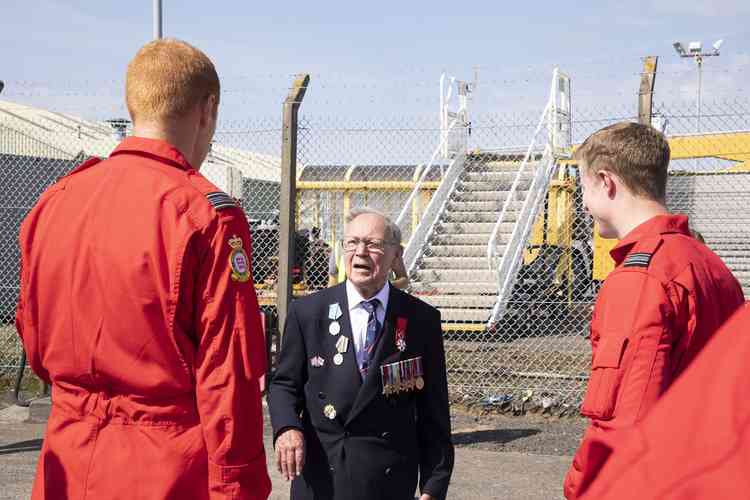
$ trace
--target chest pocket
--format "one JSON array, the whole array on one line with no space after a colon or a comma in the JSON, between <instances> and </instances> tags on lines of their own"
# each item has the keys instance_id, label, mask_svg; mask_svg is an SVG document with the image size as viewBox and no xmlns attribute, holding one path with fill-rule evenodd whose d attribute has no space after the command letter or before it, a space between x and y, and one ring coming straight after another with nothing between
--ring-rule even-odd
<instances>
[{"instance_id":1,"label":"chest pocket","mask_svg":"<svg viewBox=\"0 0 750 500\"><path fill-rule=\"evenodd\" d=\"M611 333L604 336L592 361L592 370L584 400L580 412L585 416L602 420L607 420L613 417L620 386L622 382L625 369L622 362L628 343L628 338L618 334Z\"/></svg>"}]
</instances>

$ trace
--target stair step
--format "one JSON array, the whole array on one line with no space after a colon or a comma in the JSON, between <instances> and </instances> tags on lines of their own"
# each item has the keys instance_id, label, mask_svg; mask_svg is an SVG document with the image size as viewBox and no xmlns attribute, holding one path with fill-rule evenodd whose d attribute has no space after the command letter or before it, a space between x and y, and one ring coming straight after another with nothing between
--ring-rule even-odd
<instances>
[{"instance_id":1,"label":"stair step","mask_svg":"<svg viewBox=\"0 0 750 500\"><path fill-rule=\"evenodd\" d=\"M471 170L464 173L460 181L479 182L486 182L494 184L503 183L510 185L518 175L518 171L471 171ZM521 180L530 182L533 178L535 171L527 169L521 176Z\"/></svg>"},{"instance_id":2,"label":"stair step","mask_svg":"<svg viewBox=\"0 0 750 500\"><path fill-rule=\"evenodd\" d=\"M420 269L414 272L415 280L428 283L437 282L457 282L461 281L492 282L496 279L496 272L486 269L463 269L459 270L445 269Z\"/></svg>"},{"instance_id":3,"label":"stair step","mask_svg":"<svg viewBox=\"0 0 750 500\"><path fill-rule=\"evenodd\" d=\"M452 200L448 202L447 209L450 212L491 212L499 214L503 207L505 200L481 201L454 201ZM523 205L523 200L517 199L519 200L512 200L509 204L509 209L520 210Z\"/></svg>"},{"instance_id":4,"label":"stair step","mask_svg":"<svg viewBox=\"0 0 750 500\"><path fill-rule=\"evenodd\" d=\"M489 238L496 223L475 223L463 222L457 223L445 222L441 222L437 224L435 231L439 234L484 234ZM499 233L511 233L516 224L513 222L504 222L500 224Z\"/></svg>"},{"instance_id":5,"label":"stair step","mask_svg":"<svg viewBox=\"0 0 750 500\"><path fill-rule=\"evenodd\" d=\"M498 285L496 279L491 280L485 279L477 282L457 281L450 282L448 281L439 282L431 281L420 281L416 280L411 283L410 290L417 296L424 299L425 297L449 294L473 295L490 294L496 296L498 292Z\"/></svg>"},{"instance_id":6,"label":"stair step","mask_svg":"<svg viewBox=\"0 0 750 500\"><path fill-rule=\"evenodd\" d=\"M459 191L457 190L451 197L452 201L466 202L485 201L504 202L509 195L507 191L497 190L498 189L492 190L472 191L463 189ZM528 193L528 190L519 190L514 195L516 200L524 200Z\"/></svg>"},{"instance_id":7,"label":"stair step","mask_svg":"<svg viewBox=\"0 0 750 500\"><path fill-rule=\"evenodd\" d=\"M466 234L458 233L454 234L442 233L435 233L430 240L430 246L471 246L482 245L485 249L489 239L490 234ZM499 243L507 243L509 239L509 234L499 234L497 239Z\"/></svg>"},{"instance_id":8,"label":"stair step","mask_svg":"<svg viewBox=\"0 0 750 500\"><path fill-rule=\"evenodd\" d=\"M430 244L425 250L424 256L429 257L486 257L487 253L487 244L473 245L462 245L458 244L454 245L444 245ZM500 252L504 251L504 246L497 246Z\"/></svg>"},{"instance_id":9,"label":"stair step","mask_svg":"<svg viewBox=\"0 0 750 500\"><path fill-rule=\"evenodd\" d=\"M492 161L488 162L469 162L467 166L467 170L471 171L475 170L501 172L517 172L522 165L522 161ZM533 170L538 164L538 162L531 161L526 165L526 170Z\"/></svg>"},{"instance_id":10,"label":"stair step","mask_svg":"<svg viewBox=\"0 0 750 500\"><path fill-rule=\"evenodd\" d=\"M450 211L445 216L445 222L488 223L495 223L498 219L501 212L458 212ZM518 220L519 212L518 210L508 210L505 214L505 220L509 222Z\"/></svg>"},{"instance_id":11,"label":"stair step","mask_svg":"<svg viewBox=\"0 0 750 500\"><path fill-rule=\"evenodd\" d=\"M453 323L458 322L486 322L489 318L492 312L492 308L480 309L450 308L439 308L443 322L449 322Z\"/></svg>"},{"instance_id":12,"label":"stair step","mask_svg":"<svg viewBox=\"0 0 750 500\"><path fill-rule=\"evenodd\" d=\"M480 308L489 309L493 308L497 298L497 294L488 294L486 295L429 295L419 296L421 299L435 307L446 308Z\"/></svg>"},{"instance_id":13,"label":"stair step","mask_svg":"<svg viewBox=\"0 0 750 500\"><path fill-rule=\"evenodd\" d=\"M513 179L506 180L483 180L479 181L463 180L459 181L457 188L460 191L466 192L497 191L508 191L512 187ZM517 186L517 190L527 190L530 188L532 180L530 179L521 179Z\"/></svg>"},{"instance_id":14,"label":"stair step","mask_svg":"<svg viewBox=\"0 0 750 500\"><path fill-rule=\"evenodd\" d=\"M458 256L456 257L422 257L418 268L422 269L462 270L466 269L487 270L490 268L486 257L470 257Z\"/></svg>"}]
</instances>

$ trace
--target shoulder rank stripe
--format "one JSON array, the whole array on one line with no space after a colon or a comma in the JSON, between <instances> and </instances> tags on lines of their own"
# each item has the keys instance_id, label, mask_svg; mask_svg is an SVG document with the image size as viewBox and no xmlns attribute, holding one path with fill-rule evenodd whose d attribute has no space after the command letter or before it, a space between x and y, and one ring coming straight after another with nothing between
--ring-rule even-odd
<instances>
[{"instance_id":1,"label":"shoulder rank stripe","mask_svg":"<svg viewBox=\"0 0 750 500\"><path fill-rule=\"evenodd\" d=\"M624 267L648 267L650 263L650 260L653 254L641 252L631 253L633 254L628 255L624 262Z\"/></svg>"},{"instance_id":2,"label":"shoulder rank stripe","mask_svg":"<svg viewBox=\"0 0 750 500\"><path fill-rule=\"evenodd\" d=\"M216 210L219 210L230 207L238 207L237 202L230 196L223 192L214 192L206 194L208 200Z\"/></svg>"}]
</instances>

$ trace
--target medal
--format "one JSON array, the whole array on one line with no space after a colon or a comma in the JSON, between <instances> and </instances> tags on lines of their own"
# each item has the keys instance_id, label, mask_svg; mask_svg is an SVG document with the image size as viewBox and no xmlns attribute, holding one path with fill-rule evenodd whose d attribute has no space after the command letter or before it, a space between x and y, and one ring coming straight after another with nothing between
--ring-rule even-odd
<instances>
[{"instance_id":1,"label":"medal","mask_svg":"<svg viewBox=\"0 0 750 500\"><path fill-rule=\"evenodd\" d=\"M329 309L328 318L334 321L338 320L339 317L341 317L342 313L339 303L329 304Z\"/></svg>"},{"instance_id":2,"label":"medal","mask_svg":"<svg viewBox=\"0 0 750 500\"><path fill-rule=\"evenodd\" d=\"M334 406L330 404L329 404L324 407L323 412L324 414L327 418L332 420L336 418L336 410Z\"/></svg>"},{"instance_id":3,"label":"medal","mask_svg":"<svg viewBox=\"0 0 750 500\"><path fill-rule=\"evenodd\" d=\"M349 338L344 336L341 336L336 343L336 348L338 353L343 353L347 351L349 342Z\"/></svg>"},{"instance_id":4,"label":"medal","mask_svg":"<svg viewBox=\"0 0 750 500\"><path fill-rule=\"evenodd\" d=\"M333 321L329 326L329 333L332 335L337 335L339 334L341 330L340 325L337 321Z\"/></svg>"},{"instance_id":5,"label":"medal","mask_svg":"<svg viewBox=\"0 0 750 500\"><path fill-rule=\"evenodd\" d=\"M338 366L342 364L343 362L343 356L340 352L333 356L333 363Z\"/></svg>"},{"instance_id":6,"label":"medal","mask_svg":"<svg viewBox=\"0 0 750 500\"><path fill-rule=\"evenodd\" d=\"M407 323L407 319L400 316L397 320L395 336L395 344L398 350L401 352L405 351L407 347L405 339L406 333Z\"/></svg>"},{"instance_id":7,"label":"medal","mask_svg":"<svg viewBox=\"0 0 750 500\"><path fill-rule=\"evenodd\" d=\"M415 385L418 390L422 390L425 384L423 376L424 376L422 366L422 358L418 356L415 360L415 367L416 371L415 373L416 377L416 381Z\"/></svg>"}]
</instances>

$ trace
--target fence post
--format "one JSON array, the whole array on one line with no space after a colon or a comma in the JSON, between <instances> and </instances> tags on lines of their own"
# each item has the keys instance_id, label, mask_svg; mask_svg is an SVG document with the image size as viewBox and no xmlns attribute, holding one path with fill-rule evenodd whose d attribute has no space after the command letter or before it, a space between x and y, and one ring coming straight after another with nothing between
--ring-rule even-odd
<instances>
[{"instance_id":1,"label":"fence post","mask_svg":"<svg viewBox=\"0 0 750 500\"><path fill-rule=\"evenodd\" d=\"M292 299L292 277L291 273L294 262L295 252L296 182L297 141L298 127L298 111L305 94L310 78L308 74L297 75L283 106L282 146L281 165L280 206L279 237L279 254L277 284L277 302L279 339L283 334L283 330L288 309Z\"/></svg>"},{"instance_id":2,"label":"fence post","mask_svg":"<svg viewBox=\"0 0 750 500\"><path fill-rule=\"evenodd\" d=\"M648 56L643 59L643 69L641 76L638 107L639 123L651 126L653 95L658 60L658 56Z\"/></svg>"}]
</instances>

